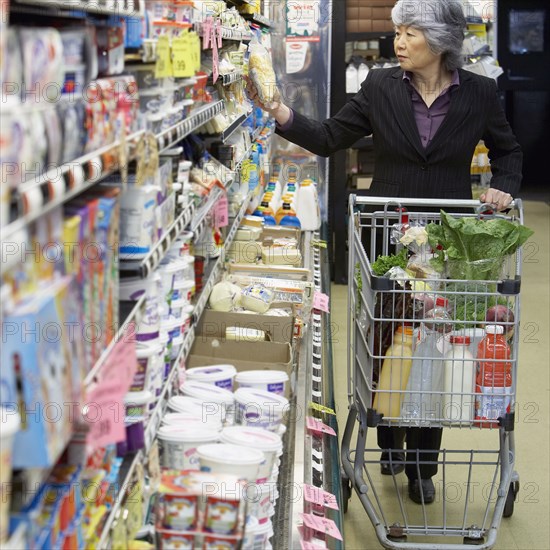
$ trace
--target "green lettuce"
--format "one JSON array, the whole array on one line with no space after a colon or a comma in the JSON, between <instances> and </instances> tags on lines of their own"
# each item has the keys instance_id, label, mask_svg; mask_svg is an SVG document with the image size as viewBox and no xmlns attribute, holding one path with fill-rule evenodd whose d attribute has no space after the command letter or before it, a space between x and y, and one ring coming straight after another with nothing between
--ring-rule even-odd
<instances>
[{"instance_id":1,"label":"green lettuce","mask_svg":"<svg viewBox=\"0 0 550 550\"><path fill-rule=\"evenodd\" d=\"M534 232L530 229L522 225L498 218L493 218L484 220L476 217L467 217L455 218L441 210L441 224L431 223L426 226L429 243L436 253L432 263L437 270L443 272L445 268L449 269L450 278L478 280L488 280L498 278L499 271L506 256L514 253Z\"/></svg>"}]
</instances>

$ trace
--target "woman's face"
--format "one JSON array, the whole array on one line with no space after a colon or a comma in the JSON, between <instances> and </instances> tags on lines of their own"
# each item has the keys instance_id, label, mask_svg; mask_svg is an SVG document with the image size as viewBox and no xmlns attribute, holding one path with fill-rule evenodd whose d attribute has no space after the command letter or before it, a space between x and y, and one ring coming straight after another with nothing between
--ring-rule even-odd
<instances>
[{"instance_id":1,"label":"woman's face","mask_svg":"<svg viewBox=\"0 0 550 550\"><path fill-rule=\"evenodd\" d=\"M441 55L437 55L432 52L429 47L423 32L413 27L407 26L400 26L395 28L394 49L402 70L414 72L423 70L432 66L438 65L441 61Z\"/></svg>"}]
</instances>

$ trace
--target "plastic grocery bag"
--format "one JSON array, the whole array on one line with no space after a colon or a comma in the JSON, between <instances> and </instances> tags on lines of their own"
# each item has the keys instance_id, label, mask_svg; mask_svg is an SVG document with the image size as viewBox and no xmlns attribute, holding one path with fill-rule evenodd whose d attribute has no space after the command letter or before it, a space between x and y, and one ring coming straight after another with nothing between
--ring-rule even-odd
<instances>
[{"instance_id":1,"label":"plastic grocery bag","mask_svg":"<svg viewBox=\"0 0 550 550\"><path fill-rule=\"evenodd\" d=\"M249 46L249 75L257 89L260 101L267 107L279 100L279 94L276 83L276 76L272 64L271 56L268 50L257 41L252 41Z\"/></svg>"}]
</instances>

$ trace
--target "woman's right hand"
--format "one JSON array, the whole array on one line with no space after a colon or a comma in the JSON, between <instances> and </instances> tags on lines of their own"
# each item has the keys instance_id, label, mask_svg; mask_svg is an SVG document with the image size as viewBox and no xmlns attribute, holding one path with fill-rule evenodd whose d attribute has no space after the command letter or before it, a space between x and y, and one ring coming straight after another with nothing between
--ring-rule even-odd
<instances>
[{"instance_id":1,"label":"woman's right hand","mask_svg":"<svg viewBox=\"0 0 550 550\"><path fill-rule=\"evenodd\" d=\"M277 121L280 125L284 125L289 120L291 111L281 100L281 94L276 86L273 95L273 101L268 104L264 104L260 99L256 85L250 77L246 76L245 78L247 95L251 101L265 111Z\"/></svg>"}]
</instances>

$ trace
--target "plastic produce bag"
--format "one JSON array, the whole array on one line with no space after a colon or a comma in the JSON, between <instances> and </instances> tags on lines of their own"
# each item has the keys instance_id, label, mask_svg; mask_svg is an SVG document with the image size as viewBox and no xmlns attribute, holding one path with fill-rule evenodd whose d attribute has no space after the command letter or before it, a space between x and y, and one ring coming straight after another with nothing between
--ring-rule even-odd
<instances>
[{"instance_id":1,"label":"plastic produce bag","mask_svg":"<svg viewBox=\"0 0 550 550\"><path fill-rule=\"evenodd\" d=\"M249 75L256 87L260 101L268 107L278 100L279 93L276 84L276 76L272 64L271 56L268 50L257 41L252 41L249 47Z\"/></svg>"}]
</instances>

